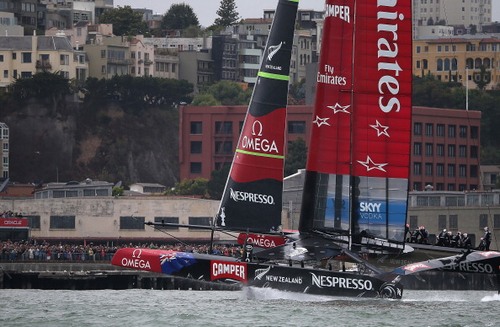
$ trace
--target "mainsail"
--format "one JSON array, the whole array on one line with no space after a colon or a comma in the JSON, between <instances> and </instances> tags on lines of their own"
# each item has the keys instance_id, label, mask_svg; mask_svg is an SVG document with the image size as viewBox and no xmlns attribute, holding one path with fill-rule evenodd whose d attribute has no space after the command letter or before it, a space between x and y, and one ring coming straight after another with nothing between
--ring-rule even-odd
<instances>
[{"instance_id":1,"label":"mainsail","mask_svg":"<svg viewBox=\"0 0 500 327\"><path fill-rule=\"evenodd\" d=\"M319 65L318 64L316 99L300 222L299 230L303 233L318 232L345 236L344 239L352 245L361 244L376 239L403 244L406 219L410 150L411 112L411 0L378 0L364 1L342 0L327 0Z\"/></svg>"},{"instance_id":2,"label":"mainsail","mask_svg":"<svg viewBox=\"0 0 500 327\"><path fill-rule=\"evenodd\" d=\"M277 7L258 75L246 117L244 121L229 175L216 219L216 225L231 230L262 232L269 232L278 229L281 222L286 112L290 64L296 15L299 0L280 0Z\"/></svg>"}]
</instances>

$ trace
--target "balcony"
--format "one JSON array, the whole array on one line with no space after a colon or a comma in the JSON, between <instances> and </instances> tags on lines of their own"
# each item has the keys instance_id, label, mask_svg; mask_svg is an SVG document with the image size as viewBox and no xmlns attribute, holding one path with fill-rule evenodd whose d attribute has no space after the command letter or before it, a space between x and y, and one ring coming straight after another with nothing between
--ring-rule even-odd
<instances>
[{"instance_id":1,"label":"balcony","mask_svg":"<svg viewBox=\"0 0 500 327\"><path fill-rule=\"evenodd\" d=\"M36 67L37 69L50 70L52 69L52 66L50 62L48 61L42 60L37 60L36 63Z\"/></svg>"}]
</instances>

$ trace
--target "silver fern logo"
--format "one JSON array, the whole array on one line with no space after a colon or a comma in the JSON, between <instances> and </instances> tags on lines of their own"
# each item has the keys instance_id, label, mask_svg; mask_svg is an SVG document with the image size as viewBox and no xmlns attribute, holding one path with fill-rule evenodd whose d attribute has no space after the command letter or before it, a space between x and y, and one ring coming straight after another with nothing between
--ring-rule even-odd
<instances>
[{"instance_id":1,"label":"silver fern logo","mask_svg":"<svg viewBox=\"0 0 500 327\"><path fill-rule=\"evenodd\" d=\"M255 276L254 280L260 280L270 271L271 267L269 266L268 268L264 269L257 269L255 272Z\"/></svg>"},{"instance_id":2,"label":"silver fern logo","mask_svg":"<svg viewBox=\"0 0 500 327\"><path fill-rule=\"evenodd\" d=\"M277 45L269 46L268 50L268 54L267 57L268 61L272 61L272 59L279 50L281 49L283 42L281 42Z\"/></svg>"}]
</instances>

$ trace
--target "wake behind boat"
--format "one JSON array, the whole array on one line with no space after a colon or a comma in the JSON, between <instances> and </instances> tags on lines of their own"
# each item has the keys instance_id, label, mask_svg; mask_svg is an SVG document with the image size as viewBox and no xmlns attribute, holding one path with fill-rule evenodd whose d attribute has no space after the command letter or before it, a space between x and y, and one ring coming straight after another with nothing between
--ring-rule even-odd
<instances>
[{"instance_id":1,"label":"wake behind boat","mask_svg":"<svg viewBox=\"0 0 500 327\"><path fill-rule=\"evenodd\" d=\"M118 250L112 261L113 265L214 282L226 282L302 293L336 296L401 298L403 294L401 279L407 275L433 269L447 269L460 272L463 267L479 266L477 273L499 274L500 252L467 253L406 266L387 272L365 260L371 255L398 255L405 252L405 232L407 209L410 150L412 61L411 56L411 0L350 1L326 0L314 114L298 234L286 234L286 243L257 251L249 241L252 235L270 234L280 237L285 149L286 111L290 62L298 0L279 0L253 93L241 132L224 192L212 230L243 232L244 252L241 258L175 251L127 248Z\"/></svg>"}]
</instances>

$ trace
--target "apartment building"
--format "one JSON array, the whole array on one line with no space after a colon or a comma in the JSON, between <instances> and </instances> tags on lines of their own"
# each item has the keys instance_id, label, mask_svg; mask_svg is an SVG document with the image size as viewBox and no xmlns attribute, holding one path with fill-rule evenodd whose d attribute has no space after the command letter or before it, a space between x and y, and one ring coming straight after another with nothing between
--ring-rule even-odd
<instances>
[{"instance_id":1,"label":"apartment building","mask_svg":"<svg viewBox=\"0 0 500 327\"><path fill-rule=\"evenodd\" d=\"M482 26L491 23L492 11L492 0L413 0L413 26L432 25L442 22L447 25L464 25L468 27L472 25L476 27L477 31L482 31Z\"/></svg>"},{"instance_id":2,"label":"apartment building","mask_svg":"<svg viewBox=\"0 0 500 327\"><path fill-rule=\"evenodd\" d=\"M106 37L97 42L83 45L83 49L87 54L89 61L89 77L94 77L99 79L103 78L108 79L116 75L125 75L130 74L130 67L133 63L129 44L126 37Z\"/></svg>"},{"instance_id":3,"label":"apartment building","mask_svg":"<svg viewBox=\"0 0 500 327\"><path fill-rule=\"evenodd\" d=\"M27 78L38 72L46 71L51 72L57 72L68 79L85 80L87 76L88 65L83 52L74 50L69 41L65 36L0 36L0 87L5 87L14 82L16 78Z\"/></svg>"},{"instance_id":4,"label":"apartment building","mask_svg":"<svg viewBox=\"0 0 500 327\"><path fill-rule=\"evenodd\" d=\"M443 82L459 82L471 89L478 88L478 83L484 82L486 89L495 89L500 81L500 38L492 36L478 35L464 35L442 38L422 39L413 41L413 75L421 77L431 74Z\"/></svg>"}]
</instances>

